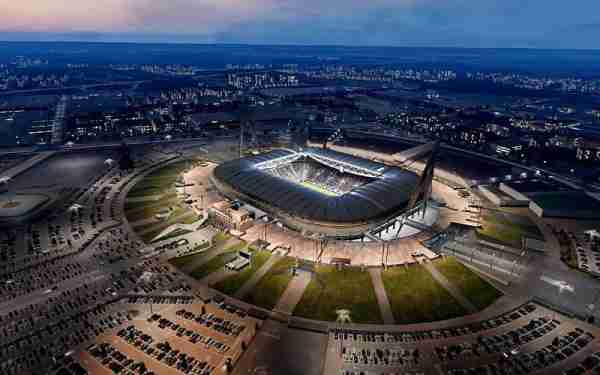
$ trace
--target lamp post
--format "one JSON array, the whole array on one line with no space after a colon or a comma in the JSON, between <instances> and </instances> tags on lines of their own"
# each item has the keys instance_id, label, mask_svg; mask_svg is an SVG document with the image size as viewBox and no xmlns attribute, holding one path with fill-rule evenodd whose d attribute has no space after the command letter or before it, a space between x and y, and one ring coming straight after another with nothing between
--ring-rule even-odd
<instances>
[{"instance_id":1,"label":"lamp post","mask_svg":"<svg viewBox=\"0 0 600 375\"><path fill-rule=\"evenodd\" d=\"M588 318L594 318L594 315L593 315L595 307L596 307L598 298L600 297L600 291L598 292L597 292L592 302L587 307L590 311L590 317Z\"/></svg>"},{"instance_id":2,"label":"lamp post","mask_svg":"<svg viewBox=\"0 0 600 375\"><path fill-rule=\"evenodd\" d=\"M558 301L560 301L560 297L565 290L574 293L574 287L569 284L565 281L560 281L555 284L557 287L557 308L558 306ZM556 313L556 308L554 312L554 318L552 319L555 319Z\"/></svg>"},{"instance_id":3,"label":"lamp post","mask_svg":"<svg viewBox=\"0 0 600 375\"><path fill-rule=\"evenodd\" d=\"M0 186L5 186L8 193L8 185L12 178L8 176L2 176L4 177L0 177ZM9 205L13 203L10 194L8 194L8 203Z\"/></svg>"}]
</instances>

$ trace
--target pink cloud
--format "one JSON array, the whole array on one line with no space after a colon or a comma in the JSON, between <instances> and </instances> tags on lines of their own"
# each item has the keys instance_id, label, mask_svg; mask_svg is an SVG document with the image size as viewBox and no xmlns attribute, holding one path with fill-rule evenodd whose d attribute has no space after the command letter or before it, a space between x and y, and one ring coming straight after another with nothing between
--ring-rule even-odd
<instances>
[{"instance_id":1,"label":"pink cloud","mask_svg":"<svg viewBox=\"0 0 600 375\"><path fill-rule=\"evenodd\" d=\"M19 31L63 32L70 31L129 32L156 32L214 34L242 24L260 22L304 20L314 18L325 18L349 17L368 9L390 6L396 8L414 5L414 3L433 0L282 0L16 0L0 0L0 30Z\"/></svg>"}]
</instances>

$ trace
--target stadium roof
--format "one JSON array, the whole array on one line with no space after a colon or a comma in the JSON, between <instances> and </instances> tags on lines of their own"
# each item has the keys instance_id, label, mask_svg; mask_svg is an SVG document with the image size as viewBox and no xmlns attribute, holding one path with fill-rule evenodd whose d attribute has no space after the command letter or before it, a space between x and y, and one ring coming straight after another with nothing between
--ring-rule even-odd
<instances>
[{"instance_id":1,"label":"stadium roof","mask_svg":"<svg viewBox=\"0 0 600 375\"><path fill-rule=\"evenodd\" d=\"M226 162L214 169L214 177L239 192L265 204L270 205L288 213L305 219L323 222L337 222L341 223L362 222L388 217L405 209L419 177L412 172L329 150L317 149L307 149L301 153L308 155L322 156L376 172L381 176L366 184L355 188L349 192L338 196L332 196L324 194L287 179L273 175L267 171L257 167L257 164L293 155L294 151L280 149L267 153Z\"/></svg>"}]
</instances>

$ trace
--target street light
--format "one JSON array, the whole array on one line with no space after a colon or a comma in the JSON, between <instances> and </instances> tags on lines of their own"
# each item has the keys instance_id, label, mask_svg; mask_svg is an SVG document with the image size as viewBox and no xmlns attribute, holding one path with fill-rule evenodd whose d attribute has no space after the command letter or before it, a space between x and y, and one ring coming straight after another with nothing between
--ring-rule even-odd
<instances>
[{"instance_id":1,"label":"street light","mask_svg":"<svg viewBox=\"0 0 600 375\"><path fill-rule=\"evenodd\" d=\"M560 297L565 290L574 293L574 287L566 282L567 281L559 281L554 284L557 286L557 302L560 301ZM554 315L556 315L556 311L555 310Z\"/></svg>"},{"instance_id":2,"label":"street light","mask_svg":"<svg viewBox=\"0 0 600 375\"><path fill-rule=\"evenodd\" d=\"M68 212L79 212L80 209L84 207L83 206L77 203L75 203L71 205L68 210L70 211Z\"/></svg>"},{"instance_id":3,"label":"street light","mask_svg":"<svg viewBox=\"0 0 600 375\"><path fill-rule=\"evenodd\" d=\"M112 167L113 163L114 165L114 160L111 158L107 158L104 162L104 164L108 166L108 167Z\"/></svg>"},{"instance_id":4,"label":"street light","mask_svg":"<svg viewBox=\"0 0 600 375\"><path fill-rule=\"evenodd\" d=\"M4 177L0 177L0 184L1 186L5 186L8 192L8 187L7 187L9 183L12 179L10 176L2 176ZM8 194L8 204L12 204L13 202L11 198L10 194Z\"/></svg>"}]
</instances>

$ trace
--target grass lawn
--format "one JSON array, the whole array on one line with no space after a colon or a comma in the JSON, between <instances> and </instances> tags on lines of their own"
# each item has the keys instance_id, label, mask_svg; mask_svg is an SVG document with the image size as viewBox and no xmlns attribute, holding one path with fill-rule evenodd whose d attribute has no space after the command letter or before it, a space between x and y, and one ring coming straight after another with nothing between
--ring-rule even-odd
<instances>
[{"instance_id":1,"label":"grass lawn","mask_svg":"<svg viewBox=\"0 0 600 375\"><path fill-rule=\"evenodd\" d=\"M164 194L166 192L174 189L174 184L180 174L184 171L188 164L188 161L179 161L160 168L148 174L129 191L128 197L138 197L148 195Z\"/></svg>"},{"instance_id":2,"label":"grass lawn","mask_svg":"<svg viewBox=\"0 0 600 375\"><path fill-rule=\"evenodd\" d=\"M484 239L489 239L496 242L500 242L511 246L520 249L522 245L522 237L543 238L543 235L532 220L526 216L514 214L503 211L496 212L492 211L485 211L482 215L482 228L477 231Z\"/></svg>"},{"instance_id":3,"label":"grass lawn","mask_svg":"<svg viewBox=\"0 0 600 375\"><path fill-rule=\"evenodd\" d=\"M192 250L192 252L198 252L178 257L172 258L168 261L175 267L179 268L200 258L204 257L204 251L200 252L202 250L207 249L210 245L209 241L201 243Z\"/></svg>"},{"instance_id":4,"label":"grass lawn","mask_svg":"<svg viewBox=\"0 0 600 375\"><path fill-rule=\"evenodd\" d=\"M135 222L151 218L158 214L165 208L173 208L169 217L166 221L160 221L134 226L134 229L138 234L148 228L156 228L148 232L139 236L146 242L150 241L164 230L171 225L179 223L184 224L190 224L197 221L200 218L192 210L181 202L176 197L168 200L163 200L156 202L145 202L145 206L137 206L131 209L125 210L125 214L129 222L135 224ZM181 216L187 214L189 216Z\"/></svg>"},{"instance_id":5,"label":"grass lawn","mask_svg":"<svg viewBox=\"0 0 600 375\"><path fill-rule=\"evenodd\" d=\"M201 266L196 268L190 272L190 276L200 280L206 276L222 268L227 263L235 257L237 252L242 249L246 247L246 243L241 243L228 248L225 252L218 255L214 257L207 262ZM202 257L202 254L197 255Z\"/></svg>"},{"instance_id":6,"label":"grass lawn","mask_svg":"<svg viewBox=\"0 0 600 375\"><path fill-rule=\"evenodd\" d=\"M276 262L267 273L258 283L253 290L244 297L244 301L267 309L271 309L275 307L281 296L283 294L292 278L290 270L295 263L295 259L288 257L284 257Z\"/></svg>"},{"instance_id":7,"label":"grass lawn","mask_svg":"<svg viewBox=\"0 0 600 375\"><path fill-rule=\"evenodd\" d=\"M324 265L317 268L316 274L307 287L300 301L294 311L294 315L306 318L327 321L335 321L337 317L336 310L341 309L347 309L351 311L351 320L356 323L382 323L381 315L370 275L367 271L362 271L358 268L345 267L338 271L335 266Z\"/></svg>"},{"instance_id":8,"label":"grass lawn","mask_svg":"<svg viewBox=\"0 0 600 375\"><path fill-rule=\"evenodd\" d=\"M191 231L183 229L176 229L167 235L163 236L156 241L154 242L158 242L173 238L181 236L185 234L191 233Z\"/></svg>"},{"instance_id":9,"label":"grass lawn","mask_svg":"<svg viewBox=\"0 0 600 375\"><path fill-rule=\"evenodd\" d=\"M212 239L213 243L217 244L218 243L224 242L230 238L232 236L224 232L218 232L218 233L214 235Z\"/></svg>"},{"instance_id":10,"label":"grass lawn","mask_svg":"<svg viewBox=\"0 0 600 375\"><path fill-rule=\"evenodd\" d=\"M433 278L429 272L422 265L412 265L407 267L394 267L382 272L382 280L397 324L404 324L442 320L464 315L468 312L440 285Z\"/></svg>"},{"instance_id":11,"label":"grass lawn","mask_svg":"<svg viewBox=\"0 0 600 375\"><path fill-rule=\"evenodd\" d=\"M439 271L442 274L462 292L462 293L477 309L481 310L490 305L503 294L495 288L484 279L452 257L446 257L434 261L434 265Z\"/></svg>"},{"instance_id":12,"label":"grass lawn","mask_svg":"<svg viewBox=\"0 0 600 375\"><path fill-rule=\"evenodd\" d=\"M139 234L143 241L147 243L153 240L157 236L170 226L177 223L185 223L186 219L185 217L180 218L176 218L177 215L181 215L181 213L174 213L171 220L155 223L134 227L134 230ZM150 228L155 228L148 232L141 234L141 232ZM197 220L197 217L194 213L193 217Z\"/></svg>"},{"instance_id":13,"label":"grass lawn","mask_svg":"<svg viewBox=\"0 0 600 375\"><path fill-rule=\"evenodd\" d=\"M138 207L131 209L125 209L125 214L129 222L133 222L146 219L153 217L157 214L162 210L166 208L173 207L180 203L178 199L173 198L171 199L163 200L156 202L145 202L145 206Z\"/></svg>"},{"instance_id":14,"label":"grass lawn","mask_svg":"<svg viewBox=\"0 0 600 375\"><path fill-rule=\"evenodd\" d=\"M200 258L204 255L201 253L197 253L195 254L186 255L179 257L173 258L169 260L169 263L178 268L179 268L193 261L198 258Z\"/></svg>"},{"instance_id":15,"label":"grass lawn","mask_svg":"<svg viewBox=\"0 0 600 375\"><path fill-rule=\"evenodd\" d=\"M139 234L139 237L146 243L151 243L153 239L163 231L166 227L163 226L153 230L152 231L141 234ZM143 228L141 228L141 227L137 229L138 231Z\"/></svg>"},{"instance_id":16,"label":"grass lawn","mask_svg":"<svg viewBox=\"0 0 600 375\"><path fill-rule=\"evenodd\" d=\"M135 201L126 201L124 208L127 211L133 211L141 209L153 205L164 205L166 201L177 201L177 195L174 191L170 193L166 194L157 200Z\"/></svg>"},{"instance_id":17,"label":"grass lawn","mask_svg":"<svg viewBox=\"0 0 600 375\"><path fill-rule=\"evenodd\" d=\"M270 257L271 253L267 251L259 251L257 252L253 252L253 258L250 266L248 266L241 271L213 285L214 288L226 294L231 295L235 293L255 274L257 270L261 268Z\"/></svg>"}]
</instances>

